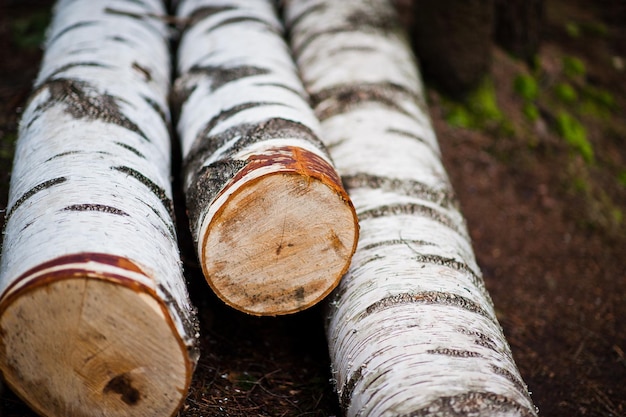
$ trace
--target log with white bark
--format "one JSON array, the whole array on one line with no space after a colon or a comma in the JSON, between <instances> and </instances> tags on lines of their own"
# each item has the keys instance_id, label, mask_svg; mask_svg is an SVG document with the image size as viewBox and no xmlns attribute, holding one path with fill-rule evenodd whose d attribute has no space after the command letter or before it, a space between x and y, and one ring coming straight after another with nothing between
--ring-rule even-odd
<instances>
[{"instance_id":1,"label":"log with white bark","mask_svg":"<svg viewBox=\"0 0 626 417\"><path fill-rule=\"evenodd\" d=\"M284 11L294 55L322 126L324 138L359 215L361 230L359 244L350 269L335 292L329 298L327 332L330 355L340 403L347 416L536 416L536 411L512 357L476 262L466 227L440 157L440 151L427 112L417 66L391 5L385 0L287 0Z\"/></svg>"},{"instance_id":2,"label":"log with white bark","mask_svg":"<svg viewBox=\"0 0 626 417\"><path fill-rule=\"evenodd\" d=\"M59 1L48 34L41 69L21 121L7 208L0 276L0 369L11 388L40 414L51 416L172 416L186 397L197 358L195 313L189 302L177 246L170 181L170 154L168 96L170 81L170 61L167 26L157 17L165 14L161 0L95 2L89 0Z\"/></svg>"},{"instance_id":3,"label":"log with white bark","mask_svg":"<svg viewBox=\"0 0 626 417\"><path fill-rule=\"evenodd\" d=\"M328 295L346 271L357 242L358 224L355 212L323 144L318 139L319 124L308 102L283 35L283 29L272 0L185 0L177 8L177 17L187 23L178 51L178 77L175 83L176 100L181 111L178 126L184 164L183 182L192 233L203 272L212 289L223 301L235 308L253 315L278 315L296 312L310 307Z\"/></svg>"}]
</instances>

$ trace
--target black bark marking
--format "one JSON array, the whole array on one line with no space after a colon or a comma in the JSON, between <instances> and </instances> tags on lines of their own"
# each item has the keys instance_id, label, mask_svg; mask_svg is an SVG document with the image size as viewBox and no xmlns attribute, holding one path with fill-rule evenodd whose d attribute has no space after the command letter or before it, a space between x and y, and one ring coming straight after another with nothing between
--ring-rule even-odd
<instances>
[{"instance_id":1,"label":"black bark marking","mask_svg":"<svg viewBox=\"0 0 626 417\"><path fill-rule=\"evenodd\" d=\"M162 120L163 120L164 124L169 126L169 118L167 112L167 110L163 109L157 102L149 97L141 95L142 99L157 113Z\"/></svg>"},{"instance_id":2,"label":"black bark marking","mask_svg":"<svg viewBox=\"0 0 626 417\"><path fill-rule=\"evenodd\" d=\"M198 223L202 220L201 216L206 210L220 191L236 173L245 167L246 162L237 160L220 160L202 168L194 177L193 181L185 191L186 201L191 229L193 231L198 227ZM197 238L197 233L192 233L195 241Z\"/></svg>"},{"instance_id":3,"label":"black bark marking","mask_svg":"<svg viewBox=\"0 0 626 417\"><path fill-rule=\"evenodd\" d=\"M150 142L150 140L141 129L121 112L118 102L119 99L111 95L98 93L95 88L86 82L82 81L63 78L58 78L44 83L38 88L33 97L45 89L49 90L50 98L40 105L37 110L43 112L57 103L63 103L65 106L65 112L76 119L80 119L85 118L89 120L94 120L117 125L138 134L146 141ZM28 125L29 127L33 120Z\"/></svg>"},{"instance_id":4,"label":"black bark marking","mask_svg":"<svg viewBox=\"0 0 626 417\"><path fill-rule=\"evenodd\" d=\"M200 334L200 324L199 324L197 308L191 305L184 309L176 300L165 286L160 283L157 288L158 292L162 299L168 307L176 312L176 316L181 318L181 320L184 330L184 335L187 336L186 343L187 351L194 364L200 355L198 343L198 337Z\"/></svg>"},{"instance_id":5,"label":"black bark marking","mask_svg":"<svg viewBox=\"0 0 626 417\"><path fill-rule=\"evenodd\" d=\"M376 47L365 45L345 45L347 46L342 46L338 48L331 49L327 52L326 56L333 56L344 53L349 52L369 53L377 51Z\"/></svg>"},{"instance_id":6,"label":"black bark marking","mask_svg":"<svg viewBox=\"0 0 626 417\"><path fill-rule=\"evenodd\" d=\"M271 23L266 20L257 17L251 16L238 16L234 17L225 19L210 27L204 33L209 33L214 31L222 27L227 26L232 24L247 23L254 23L261 24L268 32L273 33L282 37L283 33L282 28L273 26Z\"/></svg>"},{"instance_id":7,"label":"black bark marking","mask_svg":"<svg viewBox=\"0 0 626 417\"><path fill-rule=\"evenodd\" d=\"M456 329L458 332L472 337L474 338L474 343L479 346L489 349L499 354L504 353L500 350L498 350L496 342L490 337L480 332L476 331L469 330L464 328ZM510 355L506 352L507 356L511 359Z\"/></svg>"},{"instance_id":8,"label":"black bark marking","mask_svg":"<svg viewBox=\"0 0 626 417\"><path fill-rule=\"evenodd\" d=\"M479 274L477 273L465 263L458 261L453 258L449 258L438 255L428 254L420 254L409 245L413 244L421 246L438 246L434 243L421 240L401 239L390 239L373 243L359 247L359 251L368 251L382 246L405 245L416 254L411 259L417 262L424 264L438 265L446 267L462 273L470 277L474 287L486 293L484 282ZM361 262L359 266L365 265ZM371 261L377 258L367 260Z\"/></svg>"},{"instance_id":9,"label":"black bark marking","mask_svg":"<svg viewBox=\"0 0 626 417\"><path fill-rule=\"evenodd\" d=\"M358 367L357 369L344 384L339 401L340 406L344 414L346 414L351 405L353 393L358 382L364 378L364 371L369 365L369 361ZM388 369L383 372L377 371L375 377L370 379L367 383L361 390L361 392L369 391L373 384L375 387L379 384L376 382L390 372ZM370 356L375 358L376 353Z\"/></svg>"},{"instance_id":10,"label":"black bark marking","mask_svg":"<svg viewBox=\"0 0 626 417\"><path fill-rule=\"evenodd\" d=\"M431 416L454 417L461 417L485 415L515 415L521 417L536 417L536 413L530 409L505 396L493 393L476 391L472 391L452 396L443 396L433 401L425 407L398 417L424 417Z\"/></svg>"},{"instance_id":11,"label":"black bark marking","mask_svg":"<svg viewBox=\"0 0 626 417\"><path fill-rule=\"evenodd\" d=\"M132 68L142 75L143 78L149 83L152 79L152 75L150 69L146 67L141 65L135 61L131 65Z\"/></svg>"},{"instance_id":12,"label":"black bark marking","mask_svg":"<svg viewBox=\"0 0 626 417\"><path fill-rule=\"evenodd\" d=\"M315 32L311 32L306 34L306 38L303 39L301 43L297 44L293 44L293 55L296 60L300 57L303 51L311 45L314 41L323 36L336 34L354 31L353 28L338 27L336 28L325 28L322 30ZM327 45L333 42L328 40Z\"/></svg>"},{"instance_id":13,"label":"black bark marking","mask_svg":"<svg viewBox=\"0 0 626 417\"><path fill-rule=\"evenodd\" d=\"M94 53L98 52L101 48L91 47L81 47L67 52L68 57L69 56L81 54L89 53L93 52Z\"/></svg>"},{"instance_id":14,"label":"black bark marking","mask_svg":"<svg viewBox=\"0 0 626 417\"><path fill-rule=\"evenodd\" d=\"M128 373L124 373L116 376L109 381L102 391L106 394L113 392L120 395L123 402L131 406L136 405L141 399L141 392L132 386L132 379Z\"/></svg>"},{"instance_id":15,"label":"black bark marking","mask_svg":"<svg viewBox=\"0 0 626 417\"><path fill-rule=\"evenodd\" d=\"M145 13L139 13L116 9L109 7L104 8L104 13L117 16L130 18L142 22L149 22L155 18L163 18L163 16L157 16L152 13L147 12ZM160 38L165 38L164 29L163 31L157 28L150 24L142 25L154 33Z\"/></svg>"},{"instance_id":16,"label":"black bark marking","mask_svg":"<svg viewBox=\"0 0 626 417\"><path fill-rule=\"evenodd\" d=\"M491 365L493 372L502 377L506 379L513 384L518 391L525 396L530 399L527 387L518 377L509 371L501 367L495 365Z\"/></svg>"},{"instance_id":17,"label":"black bark marking","mask_svg":"<svg viewBox=\"0 0 626 417\"><path fill-rule=\"evenodd\" d=\"M47 82L54 79L58 74L65 72L73 68L78 67L87 67L104 68L109 69L113 67L104 63L88 61L83 62L74 62L66 64L58 68L54 71L39 85L43 85Z\"/></svg>"},{"instance_id":18,"label":"black bark marking","mask_svg":"<svg viewBox=\"0 0 626 417\"><path fill-rule=\"evenodd\" d=\"M141 0L125 0L129 3L134 3L141 6L146 6L145 2Z\"/></svg>"},{"instance_id":19,"label":"black bark marking","mask_svg":"<svg viewBox=\"0 0 626 417\"><path fill-rule=\"evenodd\" d=\"M14 204L7 212L5 219L5 223L8 223L9 219L18 208L27 200L39 192L59 184L63 183L67 181L67 177L59 177L41 183L35 186L23 194Z\"/></svg>"},{"instance_id":20,"label":"black bark marking","mask_svg":"<svg viewBox=\"0 0 626 417\"><path fill-rule=\"evenodd\" d=\"M356 106L360 106L367 103L376 103L408 116L406 117L415 118L415 114L408 110L404 109L400 103L410 101L415 103L422 108L420 104L421 100L414 92L398 84L388 82L370 83L350 84L324 89L311 95L311 101L318 117L323 121L335 115L344 113L350 110ZM323 109L320 108L322 103L326 104Z\"/></svg>"},{"instance_id":21,"label":"black bark marking","mask_svg":"<svg viewBox=\"0 0 626 417\"><path fill-rule=\"evenodd\" d=\"M381 31L386 34L396 31L400 28L400 24L396 14L393 8L388 7L383 3L375 3L368 4L368 7L362 7L357 9L345 19L348 25L352 30L369 31ZM380 8L376 6L381 5Z\"/></svg>"},{"instance_id":22,"label":"black bark marking","mask_svg":"<svg viewBox=\"0 0 626 417\"><path fill-rule=\"evenodd\" d=\"M483 282L479 274L472 270L467 264L458 261L453 258L448 258L437 255L426 255L416 254L416 256L412 258L416 261L422 263L440 265L460 272L470 276L471 280L475 287L483 291L485 291Z\"/></svg>"},{"instance_id":23,"label":"black bark marking","mask_svg":"<svg viewBox=\"0 0 626 417\"><path fill-rule=\"evenodd\" d=\"M366 210L357 214L360 221L370 219L388 216L407 215L412 215L423 216L437 222L454 231L465 238L468 238L466 231L462 227L458 227L456 223L446 215L435 209L421 204L413 203L401 203L397 204L385 205Z\"/></svg>"},{"instance_id":24,"label":"black bark marking","mask_svg":"<svg viewBox=\"0 0 626 417\"><path fill-rule=\"evenodd\" d=\"M206 137L198 136L183 163L184 171L188 173L198 171L206 160L218 149L227 142L235 137L240 137L220 159L225 159L252 144L272 139L289 138L296 138L305 140L318 148L323 154L328 155L324 145L310 128L298 122L280 118L272 118L259 123L242 124L226 130L215 135Z\"/></svg>"},{"instance_id":25,"label":"black bark marking","mask_svg":"<svg viewBox=\"0 0 626 417\"><path fill-rule=\"evenodd\" d=\"M384 259L384 257L380 255L376 254L364 260L359 263L359 267L361 268L370 263L378 260Z\"/></svg>"},{"instance_id":26,"label":"black bark marking","mask_svg":"<svg viewBox=\"0 0 626 417\"><path fill-rule=\"evenodd\" d=\"M130 216L125 211L118 209L114 207L100 204L77 204L75 205L71 205L64 208L63 210L68 211L96 211L111 214L123 216Z\"/></svg>"},{"instance_id":27,"label":"black bark marking","mask_svg":"<svg viewBox=\"0 0 626 417\"><path fill-rule=\"evenodd\" d=\"M232 10L236 10L238 8L234 6L206 6L204 7L200 7L194 10L189 16L186 23L187 28L196 24L200 21L206 18L214 15L220 13Z\"/></svg>"},{"instance_id":28,"label":"black bark marking","mask_svg":"<svg viewBox=\"0 0 626 417\"><path fill-rule=\"evenodd\" d=\"M55 159L70 155L74 155L83 153L83 151L67 151L55 155L49 158L45 161L43 162L48 162Z\"/></svg>"},{"instance_id":29,"label":"black bark marking","mask_svg":"<svg viewBox=\"0 0 626 417\"><path fill-rule=\"evenodd\" d=\"M84 27L95 25L99 23L98 21L81 21L83 22L78 22L74 24L67 26L57 33L52 36L47 42L47 49L62 36L71 31L79 28Z\"/></svg>"},{"instance_id":30,"label":"black bark marking","mask_svg":"<svg viewBox=\"0 0 626 417\"><path fill-rule=\"evenodd\" d=\"M105 13L108 14L127 17L138 20L143 20L144 18L149 16L149 14L145 13L139 13L127 11L116 9L110 7L106 7L104 10Z\"/></svg>"},{"instance_id":31,"label":"black bark marking","mask_svg":"<svg viewBox=\"0 0 626 417\"><path fill-rule=\"evenodd\" d=\"M166 191L151 180L139 172L132 168L124 166L117 166L111 168L122 173L129 175L137 180L147 187L153 194L159 198L163 205L166 209L171 219L174 219L174 208L172 200L168 197Z\"/></svg>"},{"instance_id":32,"label":"black bark marking","mask_svg":"<svg viewBox=\"0 0 626 417\"><path fill-rule=\"evenodd\" d=\"M448 356L452 357L465 358L469 358L484 357L480 353L472 351L464 350L453 349L441 347L442 348L431 349L427 350L428 354Z\"/></svg>"},{"instance_id":33,"label":"black bark marking","mask_svg":"<svg viewBox=\"0 0 626 417\"><path fill-rule=\"evenodd\" d=\"M383 246L402 245L409 246L412 250L411 243L419 246L437 246L435 243L417 239L391 239L387 240L381 241L359 247L359 251L365 251L377 248Z\"/></svg>"},{"instance_id":34,"label":"black bark marking","mask_svg":"<svg viewBox=\"0 0 626 417\"><path fill-rule=\"evenodd\" d=\"M416 134L412 132L404 130L392 128L389 128L385 130L388 133L413 139L418 142L426 146L436 155L440 154L439 150L430 143L423 138Z\"/></svg>"},{"instance_id":35,"label":"black bark marking","mask_svg":"<svg viewBox=\"0 0 626 417\"><path fill-rule=\"evenodd\" d=\"M322 36L334 34L356 32L374 34L387 37L392 33L400 31L402 28L393 9L388 7L384 4L367 3L367 4L356 10L351 14L346 16L343 22L333 27L326 27L322 30L305 33L306 36L302 42L294 48L294 56L299 57L304 49L305 49L317 39ZM290 29L291 31L305 18L309 11L314 12L320 11L314 7L304 12L290 23Z\"/></svg>"},{"instance_id":36,"label":"black bark marking","mask_svg":"<svg viewBox=\"0 0 626 417\"><path fill-rule=\"evenodd\" d=\"M340 406L344 414L347 414L347 409L348 411L350 405L354 390L357 384L363 377L363 371L366 367L366 365L362 365L358 368L351 374L349 379L344 383L342 388L341 393L339 400Z\"/></svg>"},{"instance_id":37,"label":"black bark marking","mask_svg":"<svg viewBox=\"0 0 626 417\"><path fill-rule=\"evenodd\" d=\"M361 188L379 189L388 192L393 192L426 200L448 209L459 209L458 201L454 192L451 187L447 186L442 188L434 188L416 180L393 178L365 173L358 173L342 177L342 181L346 190Z\"/></svg>"},{"instance_id":38,"label":"black bark marking","mask_svg":"<svg viewBox=\"0 0 626 417\"><path fill-rule=\"evenodd\" d=\"M305 39L299 44L294 46L293 51L293 55L297 60L302 54L302 52L318 39L325 36L331 35L335 35L353 32L370 33L380 33L385 37L388 31L384 28L371 27L365 26L362 27L349 25L344 26L340 26L329 28L325 28L319 31L308 33ZM332 36L327 41L327 43L333 43Z\"/></svg>"},{"instance_id":39,"label":"black bark marking","mask_svg":"<svg viewBox=\"0 0 626 417\"><path fill-rule=\"evenodd\" d=\"M416 293L403 293L383 298L367 307L363 314L363 318L375 313L393 307L400 305L412 304L419 305L439 305L460 308L467 311L484 317L492 321L495 320L493 316L485 310L478 304L462 296L444 292L431 291Z\"/></svg>"},{"instance_id":40,"label":"black bark marking","mask_svg":"<svg viewBox=\"0 0 626 417\"><path fill-rule=\"evenodd\" d=\"M145 159L145 157L140 151L133 147L127 144L120 142L115 141L114 144L123 148L131 152L137 156L143 159Z\"/></svg>"},{"instance_id":41,"label":"black bark marking","mask_svg":"<svg viewBox=\"0 0 626 417\"><path fill-rule=\"evenodd\" d=\"M287 29L290 31L300 23L304 19L315 13L320 13L326 10L327 5L323 3L318 3L311 6L306 9L293 19L287 23Z\"/></svg>"},{"instance_id":42,"label":"black bark marking","mask_svg":"<svg viewBox=\"0 0 626 417\"><path fill-rule=\"evenodd\" d=\"M211 91L215 91L225 85L243 78L269 74L269 70L264 68L246 65L234 67L204 66L195 65L188 70L186 74L177 80L174 93L174 101L179 109L195 88L195 85L189 86L186 79L193 80L198 76L204 76L210 79L211 83Z\"/></svg>"},{"instance_id":43,"label":"black bark marking","mask_svg":"<svg viewBox=\"0 0 626 417\"><path fill-rule=\"evenodd\" d=\"M135 46L136 44L136 42L132 41L133 40L127 38L120 35L114 35L116 36L111 36L104 38L106 39L113 40L111 41L118 42L123 44L127 44L131 46Z\"/></svg>"},{"instance_id":44,"label":"black bark marking","mask_svg":"<svg viewBox=\"0 0 626 417\"><path fill-rule=\"evenodd\" d=\"M27 223L26 223L24 227L21 229L21 233L22 232L29 227L35 222L32 221Z\"/></svg>"},{"instance_id":45,"label":"black bark marking","mask_svg":"<svg viewBox=\"0 0 626 417\"><path fill-rule=\"evenodd\" d=\"M196 137L195 141L201 141L205 138L210 136L212 130L220 123L225 121L243 111L258 107L269 106L280 106L289 107L285 104L280 102L247 102L238 104L230 108L221 111L207 122L205 126Z\"/></svg>"},{"instance_id":46,"label":"black bark marking","mask_svg":"<svg viewBox=\"0 0 626 417\"><path fill-rule=\"evenodd\" d=\"M265 86L279 88L289 91L299 97L305 101L310 105L310 100L308 96L304 91L293 88L287 85L275 82L263 82L261 83L255 83L254 86L263 87L267 87Z\"/></svg>"},{"instance_id":47,"label":"black bark marking","mask_svg":"<svg viewBox=\"0 0 626 417\"><path fill-rule=\"evenodd\" d=\"M176 240L176 234L174 226L172 222L165 219L163 217L159 212L154 206L149 204L142 200L140 200L143 204L150 208L150 209L157 217L161 221L165 227L165 231L161 231L162 235L167 238L174 240Z\"/></svg>"}]
</instances>

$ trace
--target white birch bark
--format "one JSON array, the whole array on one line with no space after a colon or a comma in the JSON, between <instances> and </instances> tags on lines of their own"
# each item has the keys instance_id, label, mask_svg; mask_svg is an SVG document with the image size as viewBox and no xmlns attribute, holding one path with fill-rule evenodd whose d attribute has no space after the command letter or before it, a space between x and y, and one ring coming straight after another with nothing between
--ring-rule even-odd
<instances>
[{"instance_id":1,"label":"white birch bark","mask_svg":"<svg viewBox=\"0 0 626 417\"><path fill-rule=\"evenodd\" d=\"M166 101L170 83L170 61L167 26L158 17L166 13L160 0L94 2L89 0L59 1L48 34L42 65L33 92L22 117L11 181L0 274L0 366L7 382L38 414L54 416L165 416L174 414L185 398L197 358L195 313L189 302L176 241L170 180L169 112Z\"/></svg>"},{"instance_id":2,"label":"white birch bark","mask_svg":"<svg viewBox=\"0 0 626 417\"><path fill-rule=\"evenodd\" d=\"M347 416L536 416L536 411L512 357L475 260L468 233L440 157L440 150L427 113L417 66L391 6L386 0L287 0L284 12L294 55L322 126L324 138L359 216L361 230L359 244L350 269L335 292L330 296L327 332L330 354L340 403Z\"/></svg>"},{"instance_id":3,"label":"white birch bark","mask_svg":"<svg viewBox=\"0 0 626 417\"><path fill-rule=\"evenodd\" d=\"M178 123L184 166L183 182L192 233L197 244L197 251L206 279L216 294L225 302L235 308L253 315L275 315L291 313L310 307L328 295L346 271L356 246L358 230L356 215L323 145L317 137L319 124L307 101L272 0L187 0L180 3L176 15L189 24L182 36L178 53L178 78L174 86L180 109L180 119Z\"/></svg>"}]
</instances>

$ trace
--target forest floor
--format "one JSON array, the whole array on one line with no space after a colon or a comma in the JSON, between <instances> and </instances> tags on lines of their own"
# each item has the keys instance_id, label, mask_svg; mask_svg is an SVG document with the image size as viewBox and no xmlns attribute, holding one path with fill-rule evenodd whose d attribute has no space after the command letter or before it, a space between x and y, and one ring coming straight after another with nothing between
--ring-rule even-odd
<instances>
[{"instance_id":1,"label":"forest floor","mask_svg":"<svg viewBox=\"0 0 626 417\"><path fill-rule=\"evenodd\" d=\"M453 102L428 89L432 120L442 148L444 161L465 215L479 265L521 373L542 416L626 416L626 142L626 2L596 2L547 0L545 34L535 68L531 69L495 47L491 77L466 104ZM202 354L189 396L179 416L335 416L340 414L332 387L322 321L322 306L287 317L261 318L247 316L227 308L208 291L189 247L187 227L180 227L180 240L193 299L200 311ZM41 36L49 18L50 1L0 0L0 209L5 209L18 120L39 67ZM0 416L34 416L6 386L0 393ZM178 221L185 222L182 210Z\"/></svg>"}]
</instances>

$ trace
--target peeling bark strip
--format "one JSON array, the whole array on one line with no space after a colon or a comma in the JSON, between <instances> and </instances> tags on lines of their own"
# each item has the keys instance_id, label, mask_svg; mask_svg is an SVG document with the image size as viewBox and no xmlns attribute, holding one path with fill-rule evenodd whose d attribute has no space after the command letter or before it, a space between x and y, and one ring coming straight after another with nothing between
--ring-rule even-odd
<instances>
[{"instance_id":1,"label":"peeling bark strip","mask_svg":"<svg viewBox=\"0 0 626 417\"><path fill-rule=\"evenodd\" d=\"M169 117L167 99L170 81L168 27L157 17L165 14L161 0L95 2L88 0L61 0L56 6L40 71L22 118L12 176L0 273L0 371L12 388L42 416L173 416L185 397L197 358L197 324L184 282L175 233L170 178ZM116 34L124 33L124 43Z\"/></svg>"},{"instance_id":2,"label":"peeling bark strip","mask_svg":"<svg viewBox=\"0 0 626 417\"><path fill-rule=\"evenodd\" d=\"M276 315L292 313L308 308L328 295L346 271L356 247L358 228L356 213L328 156L325 146L318 138L319 124L309 105L287 45L282 37L283 29L271 0L185 0L180 3L177 13L179 19L189 23L182 35L178 58L178 75L175 85L175 101L180 118L177 128L182 141L184 189L192 234L197 244L197 252L206 278L213 291L225 302L235 308L253 315Z\"/></svg>"},{"instance_id":3,"label":"peeling bark strip","mask_svg":"<svg viewBox=\"0 0 626 417\"><path fill-rule=\"evenodd\" d=\"M412 52L387 0L285 0L284 13L291 44L305 86L312 98L315 112L322 121L322 135L360 217L360 241L349 271L331 296L328 306L327 335L334 376L341 405L347 417L410 416L536 416L536 411L514 363L474 257L467 230L439 155L439 147L424 104L422 86Z\"/></svg>"}]
</instances>

